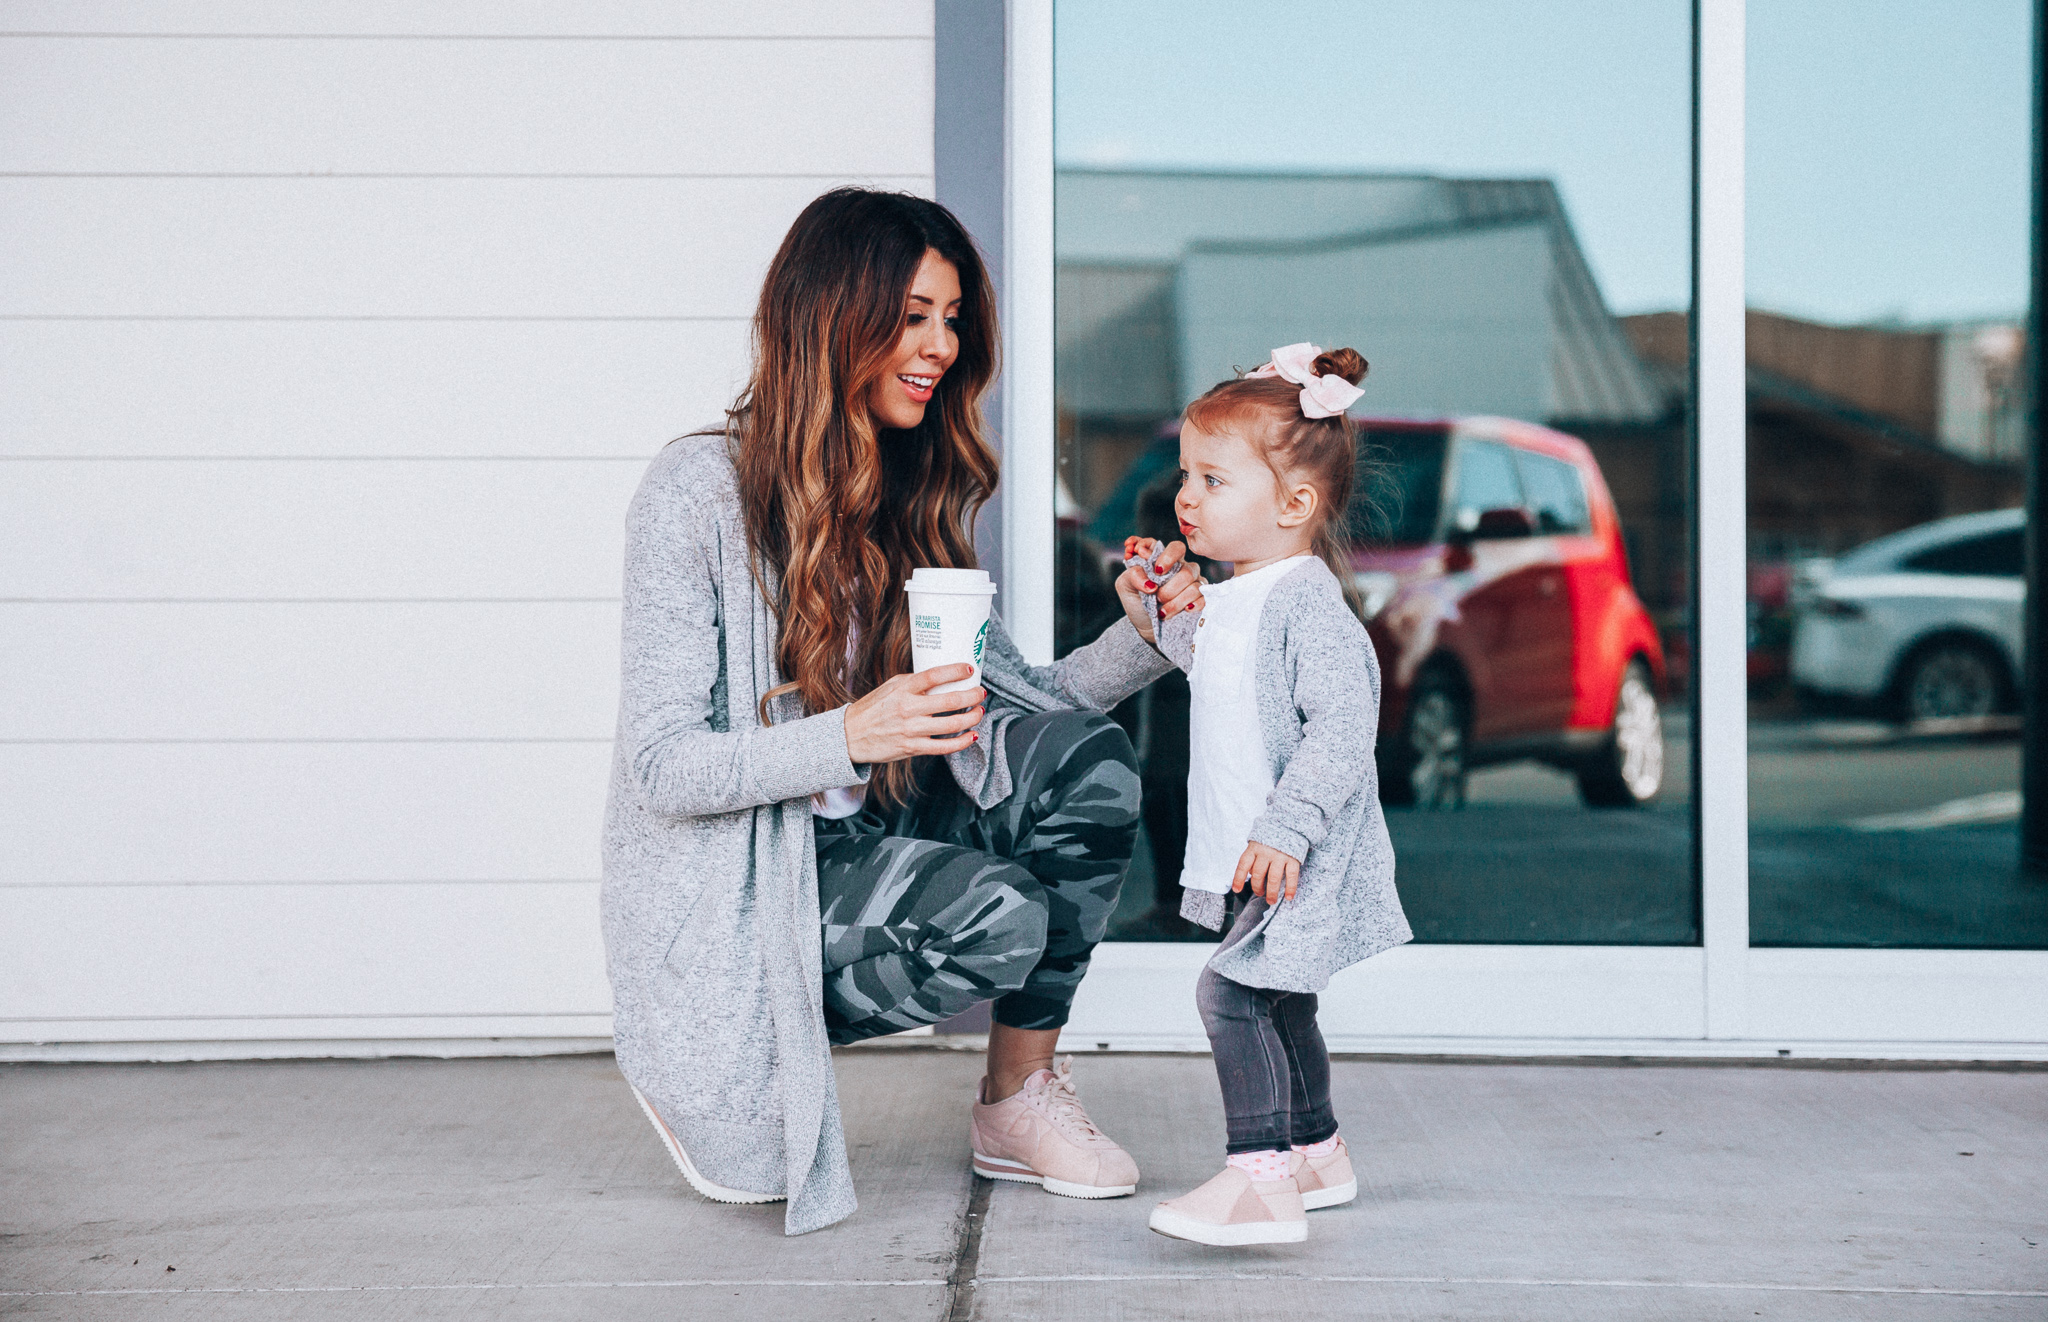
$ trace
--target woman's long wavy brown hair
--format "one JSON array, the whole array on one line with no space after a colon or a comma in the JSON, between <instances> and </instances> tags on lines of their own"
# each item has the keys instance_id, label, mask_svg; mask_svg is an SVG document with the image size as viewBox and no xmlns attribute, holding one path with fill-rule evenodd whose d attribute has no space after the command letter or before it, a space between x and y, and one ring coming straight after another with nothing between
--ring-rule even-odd
<instances>
[{"instance_id":1,"label":"woman's long wavy brown hair","mask_svg":"<svg viewBox=\"0 0 2048 1322\"><path fill-rule=\"evenodd\" d=\"M970 522L995 489L999 465L983 434L982 397L997 368L999 335L992 287L974 242L947 208L913 195L848 187L820 195L797 218L768 269L754 322L752 379L729 413L729 429L755 578L778 619L777 668L788 679L762 696L763 721L773 698L796 692L809 712L828 712L912 667L903 585L914 567L976 567ZM881 431L866 402L897 359L912 281L928 250L952 263L959 277L958 357L941 378L920 426L910 431ZM907 759L875 767L869 789L883 804L904 802L913 791L916 771Z\"/></svg>"}]
</instances>

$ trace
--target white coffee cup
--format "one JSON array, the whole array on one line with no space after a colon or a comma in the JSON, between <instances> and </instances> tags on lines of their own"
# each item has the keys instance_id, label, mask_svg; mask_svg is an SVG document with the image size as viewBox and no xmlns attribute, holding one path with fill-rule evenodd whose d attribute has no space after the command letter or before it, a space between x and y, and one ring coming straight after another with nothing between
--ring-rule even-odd
<instances>
[{"instance_id":1,"label":"white coffee cup","mask_svg":"<svg viewBox=\"0 0 2048 1322\"><path fill-rule=\"evenodd\" d=\"M910 614L913 670L919 672L947 664L971 664L975 672L967 679L937 686L930 692L943 693L973 688L979 684L993 596L997 590L985 571L974 569L916 568L905 586Z\"/></svg>"}]
</instances>

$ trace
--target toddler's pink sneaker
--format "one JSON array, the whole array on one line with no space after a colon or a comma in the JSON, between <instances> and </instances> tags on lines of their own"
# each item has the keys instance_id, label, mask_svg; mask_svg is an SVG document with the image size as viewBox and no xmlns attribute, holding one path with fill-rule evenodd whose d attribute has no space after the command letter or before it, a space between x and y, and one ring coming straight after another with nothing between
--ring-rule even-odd
<instances>
[{"instance_id":1,"label":"toddler's pink sneaker","mask_svg":"<svg viewBox=\"0 0 2048 1322\"><path fill-rule=\"evenodd\" d=\"M1040 1069L1027 1078L1018 1093L1000 1102L986 1103L978 1098L972 1110L972 1162L975 1173L987 1178L1040 1184L1047 1192L1084 1199L1110 1198L1134 1193L1139 1175L1134 1161L1120 1146L1097 1129L1078 1100L1071 1083L1071 1058L1060 1058L1054 1070Z\"/></svg>"},{"instance_id":2,"label":"toddler's pink sneaker","mask_svg":"<svg viewBox=\"0 0 2048 1322\"><path fill-rule=\"evenodd\" d=\"M1160 1234L1212 1246L1237 1246L1305 1241L1308 1227L1301 1195L1293 1178L1270 1181L1255 1181L1239 1167L1226 1166L1223 1172L1185 1196L1158 1204L1151 1213L1149 1227Z\"/></svg>"},{"instance_id":3,"label":"toddler's pink sneaker","mask_svg":"<svg viewBox=\"0 0 2048 1322\"><path fill-rule=\"evenodd\" d=\"M1342 1136L1335 1138L1335 1152L1322 1156L1313 1156L1298 1150L1289 1152L1291 1172L1298 1186L1304 1208L1310 1210L1339 1205L1354 1200L1358 1183Z\"/></svg>"}]
</instances>

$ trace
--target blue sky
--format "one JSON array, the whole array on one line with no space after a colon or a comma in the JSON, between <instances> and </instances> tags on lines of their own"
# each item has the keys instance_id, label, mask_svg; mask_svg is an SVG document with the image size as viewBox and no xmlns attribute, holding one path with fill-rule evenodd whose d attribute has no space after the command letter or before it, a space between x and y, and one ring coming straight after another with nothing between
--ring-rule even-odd
<instances>
[{"instance_id":1,"label":"blue sky","mask_svg":"<svg viewBox=\"0 0 2048 1322\"><path fill-rule=\"evenodd\" d=\"M1063 0L1058 6L1058 152L1065 163L1399 171L1555 178L1610 305L1622 312L1684 306L1689 290L1690 2L1685 0L1271 0L1257 5L1200 0ZM1752 304L1825 320L1934 319L2016 313L2026 302L2030 9L2025 0L1749 0L1748 273Z\"/></svg>"}]
</instances>

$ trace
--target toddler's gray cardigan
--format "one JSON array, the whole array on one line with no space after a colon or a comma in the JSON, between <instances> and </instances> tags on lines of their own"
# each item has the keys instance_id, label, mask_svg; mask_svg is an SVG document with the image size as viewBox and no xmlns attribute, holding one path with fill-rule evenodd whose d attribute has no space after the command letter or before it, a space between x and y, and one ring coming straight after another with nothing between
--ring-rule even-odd
<instances>
[{"instance_id":1,"label":"toddler's gray cardigan","mask_svg":"<svg viewBox=\"0 0 2048 1322\"><path fill-rule=\"evenodd\" d=\"M649 467L627 515L620 708L602 850L601 918L614 1001L615 1041L620 1070L655 1104L705 1177L732 1188L789 1195L784 1224L792 1235L826 1226L852 1213L855 1204L823 1018L821 933L810 794L866 781L866 769L849 762L842 709L806 716L794 695L776 700L772 726L757 718L759 699L778 683L775 618L752 579L733 469L723 435L694 435L668 445ZM1108 708L1171 667L1126 621L1050 667L1027 666L995 619L984 658L984 682L990 694L980 742L948 759L958 784L984 808L1010 794L1004 729L1022 714L1059 708Z\"/></svg>"},{"instance_id":2,"label":"toddler's gray cardigan","mask_svg":"<svg viewBox=\"0 0 2048 1322\"><path fill-rule=\"evenodd\" d=\"M1262 609L1254 650L1261 738L1276 784L1249 837L1302 861L1296 897L1265 909L1253 931L1220 949L1208 965L1241 985L1295 992L1320 992L1334 972L1413 938L1395 887L1394 855L1378 797L1374 751L1382 681L1368 634L1346 603L1338 579L1320 559L1311 559L1276 583ZM1199 624L1192 612L1167 621L1159 630L1162 651L1182 668L1192 670ZM1222 927L1226 896L1188 889L1183 892L1182 915L1213 930Z\"/></svg>"}]
</instances>

